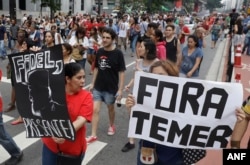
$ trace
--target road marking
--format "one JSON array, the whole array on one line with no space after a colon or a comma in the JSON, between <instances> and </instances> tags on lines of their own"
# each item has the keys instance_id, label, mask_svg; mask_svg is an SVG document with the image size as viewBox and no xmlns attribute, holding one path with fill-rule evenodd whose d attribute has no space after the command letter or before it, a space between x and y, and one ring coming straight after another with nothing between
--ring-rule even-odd
<instances>
[{"instance_id":1,"label":"road marking","mask_svg":"<svg viewBox=\"0 0 250 165\"><path fill-rule=\"evenodd\" d=\"M91 161L103 148L108 144L103 142L97 141L92 143L88 145L87 144L87 149L85 154L84 159L82 163L82 165L87 165L87 163Z\"/></svg>"},{"instance_id":2,"label":"road marking","mask_svg":"<svg viewBox=\"0 0 250 165\"><path fill-rule=\"evenodd\" d=\"M10 79L6 79L8 78L3 76L1 80L2 82L7 83L11 83L11 80Z\"/></svg>"},{"instance_id":3,"label":"road marking","mask_svg":"<svg viewBox=\"0 0 250 165\"><path fill-rule=\"evenodd\" d=\"M87 150L85 154L84 160L82 163L82 165L86 165L108 144L100 141L97 141L87 145ZM17 135L13 137L13 139L16 143L18 147L22 150L26 149L27 148L36 142L40 140L40 138L26 138L26 131L23 131ZM10 158L10 156L6 150L0 145L0 164L4 163L4 162ZM3 119L4 123L14 119L14 118L7 115L3 115ZM123 105L125 102L125 98L123 98L121 102Z\"/></svg>"},{"instance_id":4,"label":"road marking","mask_svg":"<svg viewBox=\"0 0 250 165\"><path fill-rule=\"evenodd\" d=\"M82 163L82 165L86 165L108 144L100 141L97 141L87 145L87 150L85 154L84 160ZM40 140L40 138L26 138L26 131L24 131L19 134L13 137L13 139L16 143L17 145L22 151L30 146L36 142ZM4 162L10 158L10 156L6 150L0 145L0 164L4 163ZM13 119L13 118L6 115L4 115L4 122L6 122Z\"/></svg>"},{"instance_id":5,"label":"road marking","mask_svg":"<svg viewBox=\"0 0 250 165\"><path fill-rule=\"evenodd\" d=\"M2 116L3 118L3 122L5 123L9 121L14 119L14 118L3 114Z\"/></svg>"},{"instance_id":6,"label":"road marking","mask_svg":"<svg viewBox=\"0 0 250 165\"><path fill-rule=\"evenodd\" d=\"M24 131L14 137L13 139L16 143L18 147L22 150L23 150L39 140L41 139L39 138L26 138L26 132ZM10 156L6 150L1 146L0 147L0 164L6 161L6 160L10 158Z\"/></svg>"}]
</instances>

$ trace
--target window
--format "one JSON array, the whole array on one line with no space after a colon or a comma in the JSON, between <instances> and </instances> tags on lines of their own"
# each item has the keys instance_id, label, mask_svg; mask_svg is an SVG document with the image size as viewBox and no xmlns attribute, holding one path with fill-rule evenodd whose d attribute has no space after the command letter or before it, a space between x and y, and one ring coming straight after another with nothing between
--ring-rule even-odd
<instances>
[{"instance_id":1,"label":"window","mask_svg":"<svg viewBox=\"0 0 250 165\"><path fill-rule=\"evenodd\" d=\"M26 0L22 1L24 0L19 0L19 9L22 10L26 10Z\"/></svg>"},{"instance_id":2,"label":"window","mask_svg":"<svg viewBox=\"0 0 250 165\"><path fill-rule=\"evenodd\" d=\"M3 10L3 0L0 0L0 10Z\"/></svg>"},{"instance_id":3,"label":"window","mask_svg":"<svg viewBox=\"0 0 250 165\"><path fill-rule=\"evenodd\" d=\"M84 8L84 0L81 0L81 9L83 12Z\"/></svg>"}]
</instances>

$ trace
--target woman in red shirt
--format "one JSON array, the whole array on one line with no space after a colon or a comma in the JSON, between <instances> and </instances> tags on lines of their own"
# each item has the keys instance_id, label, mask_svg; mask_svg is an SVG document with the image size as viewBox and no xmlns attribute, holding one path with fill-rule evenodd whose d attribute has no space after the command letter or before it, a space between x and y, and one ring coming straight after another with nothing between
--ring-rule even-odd
<instances>
[{"instance_id":1,"label":"woman in red shirt","mask_svg":"<svg viewBox=\"0 0 250 165\"><path fill-rule=\"evenodd\" d=\"M57 154L59 150L65 154L73 156L81 156L83 160L87 146L86 139L85 141L86 133L86 128L85 126L86 122L90 122L92 120L93 106L93 101L91 93L83 89L84 84L85 80L85 74L80 64L74 63L70 63L65 65L65 79L66 101L69 115L72 123L76 132L76 137L75 141L70 141L63 138L52 137L50 138L42 138L43 145L42 160L42 165L53 165L57 164Z\"/></svg>"}]
</instances>

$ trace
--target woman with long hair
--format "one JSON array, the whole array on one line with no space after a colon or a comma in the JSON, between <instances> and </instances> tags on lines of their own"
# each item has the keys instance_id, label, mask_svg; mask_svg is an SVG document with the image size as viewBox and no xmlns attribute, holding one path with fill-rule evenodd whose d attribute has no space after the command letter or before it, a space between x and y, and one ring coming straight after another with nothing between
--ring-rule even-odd
<instances>
[{"instance_id":1,"label":"woman with long hair","mask_svg":"<svg viewBox=\"0 0 250 165\"><path fill-rule=\"evenodd\" d=\"M78 49L79 55L81 56L75 57L73 55L72 53L72 58L78 63L80 63L83 68L84 69L85 69L85 65L87 57L87 50L89 46L89 42L87 37L86 36L86 30L84 28L80 27L76 30L75 36L71 36L73 37L69 40L69 44L73 47L73 51L74 53L74 49Z\"/></svg>"},{"instance_id":2,"label":"woman with long hair","mask_svg":"<svg viewBox=\"0 0 250 165\"><path fill-rule=\"evenodd\" d=\"M202 48L201 49L206 47L205 35L206 31L203 27L197 27L194 32L193 35L197 37L198 39L198 45L199 43L198 47Z\"/></svg>"},{"instance_id":3,"label":"woman with long hair","mask_svg":"<svg viewBox=\"0 0 250 165\"><path fill-rule=\"evenodd\" d=\"M67 43L63 43L62 45L62 49L63 57L64 64L75 62L75 61L71 56L72 50L73 50L71 45Z\"/></svg>"},{"instance_id":4,"label":"woman with long hair","mask_svg":"<svg viewBox=\"0 0 250 165\"><path fill-rule=\"evenodd\" d=\"M130 20L130 28L129 33L130 47L132 51L131 57L136 56L136 43L138 38L140 34L140 24L138 22L138 17L131 17Z\"/></svg>"},{"instance_id":5,"label":"woman with long hair","mask_svg":"<svg viewBox=\"0 0 250 165\"><path fill-rule=\"evenodd\" d=\"M191 34L188 38L188 42L187 46L183 48L182 55L182 60L180 70L180 77L185 77L189 78L194 77L198 77L199 75L199 70L201 62L203 57L203 53L201 49L199 46L198 38L196 36L192 35Z\"/></svg>"},{"instance_id":6,"label":"woman with long hair","mask_svg":"<svg viewBox=\"0 0 250 165\"><path fill-rule=\"evenodd\" d=\"M139 47L138 45L138 51L137 49L138 57L141 59L137 59L136 62L135 71L138 71L149 72L150 67L154 62L158 61L158 59L156 55L156 45L151 39L147 39L143 41L142 41L140 45ZM132 149L135 148L135 142L134 138L129 138L129 142L126 143L122 149L122 152L127 152ZM125 86L125 90L128 92L131 92L132 90L131 88L134 82L134 78L132 78L129 83Z\"/></svg>"},{"instance_id":7,"label":"woman with long hair","mask_svg":"<svg viewBox=\"0 0 250 165\"><path fill-rule=\"evenodd\" d=\"M221 24L220 26L219 21L217 18L211 28L210 33L211 31L211 38L212 40L211 45L211 49L215 48L217 42L219 38L221 31Z\"/></svg>"},{"instance_id":8,"label":"woman with long hair","mask_svg":"<svg viewBox=\"0 0 250 165\"><path fill-rule=\"evenodd\" d=\"M54 32L50 31L46 31L45 34L45 46L44 44L42 48L44 48L53 47L55 44L55 36Z\"/></svg>"},{"instance_id":9,"label":"woman with long hair","mask_svg":"<svg viewBox=\"0 0 250 165\"><path fill-rule=\"evenodd\" d=\"M156 29L155 32L155 33L152 37L152 39L155 43L156 44L156 48L157 58L160 60L166 60L167 53L166 50L166 43L163 38L163 34L161 30L160 29Z\"/></svg>"},{"instance_id":10,"label":"woman with long hair","mask_svg":"<svg viewBox=\"0 0 250 165\"><path fill-rule=\"evenodd\" d=\"M95 60L95 54L97 50L98 44L98 34L97 29L96 27L92 27L90 31L89 44L87 58L87 60L90 65L91 66L92 66L92 64ZM91 70L90 74L93 74L93 68L91 67Z\"/></svg>"}]
</instances>

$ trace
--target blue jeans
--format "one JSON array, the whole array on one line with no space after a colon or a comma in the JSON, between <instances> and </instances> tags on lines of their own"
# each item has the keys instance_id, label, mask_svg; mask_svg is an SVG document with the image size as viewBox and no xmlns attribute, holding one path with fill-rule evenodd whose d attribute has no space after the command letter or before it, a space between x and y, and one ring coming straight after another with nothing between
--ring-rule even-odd
<instances>
[{"instance_id":1,"label":"blue jeans","mask_svg":"<svg viewBox=\"0 0 250 165\"><path fill-rule=\"evenodd\" d=\"M8 48L11 49L11 38L9 32L7 32L8 44Z\"/></svg>"},{"instance_id":2,"label":"blue jeans","mask_svg":"<svg viewBox=\"0 0 250 165\"><path fill-rule=\"evenodd\" d=\"M4 40L0 40L0 55L1 57L5 57L7 54L6 49L4 44Z\"/></svg>"},{"instance_id":3,"label":"blue jeans","mask_svg":"<svg viewBox=\"0 0 250 165\"><path fill-rule=\"evenodd\" d=\"M217 34L213 34L212 32L211 37L212 41L217 41L219 37L219 35Z\"/></svg>"},{"instance_id":4,"label":"blue jeans","mask_svg":"<svg viewBox=\"0 0 250 165\"><path fill-rule=\"evenodd\" d=\"M116 98L115 95L109 92L105 91L99 91L95 89L93 91L93 95L94 101L102 101L106 103L107 105L111 105L115 103Z\"/></svg>"},{"instance_id":5,"label":"blue jeans","mask_svg":"<svg viewBox=\"0 0 250 165\"><path fill-rule=\"evenodd\" d=\"M56 165L57 163L57 153L55 153L50 150L49 149L46 145L43 144L42 157L42 165ZM83 160L85 155L83 152L82 156L82 160Z\"/></svg>"},{"instance_id":6,"label":"blue jeans","mask_svg":"<svg viewBox=\"0 0 250 165\"><path fill-rule=\"evenodd\" d=\"M16 144L12 138L6 131L3 124L2 112L0 112L0 143L7 152L12 156L19 156L21 154L21 150L20 149Z\"/></svg>"},{"instance_id":7,"label":"blue jeans","mask_svg":"<svg viewBox=\"0 0 250 165\"><path fill-rule=\"evenodd\" d=\"M138 35L133 36L133 39L132 39L130 47L132 51L132 53L135 53L136 45L138 37Z\"/></svg>"},{"instance_id":8,"label":"blue jeans","mask_svg":"<svg viewBox=\"0 0 250 165\"><path fill-rule=\"evenodd\" d=\"M83 60L75 61L80 64L85 71L86 58L81 59Z\"/></svg>"}]
</instances>

